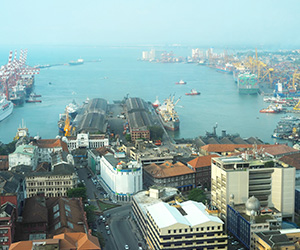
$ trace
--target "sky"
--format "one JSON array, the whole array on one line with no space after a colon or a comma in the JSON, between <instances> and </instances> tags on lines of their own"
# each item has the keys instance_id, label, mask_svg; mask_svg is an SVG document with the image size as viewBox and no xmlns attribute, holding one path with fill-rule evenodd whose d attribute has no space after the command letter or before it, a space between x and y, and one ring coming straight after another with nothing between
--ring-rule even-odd
<instances>
[{"instance_id":1,"label":"sky","mask_svg":"<svg viewBox=\"0 0 300 250\"><path fill-rule=\"evenodd\" d=\"M3 0L0 7L0 45L146 45L160 45L171 44L217 46L249 45L298 46L300 42L299 30L300 24L300 0L183 0L66 0L50 0L46 1L36 0Z\"/></svg>"}]
</instances>

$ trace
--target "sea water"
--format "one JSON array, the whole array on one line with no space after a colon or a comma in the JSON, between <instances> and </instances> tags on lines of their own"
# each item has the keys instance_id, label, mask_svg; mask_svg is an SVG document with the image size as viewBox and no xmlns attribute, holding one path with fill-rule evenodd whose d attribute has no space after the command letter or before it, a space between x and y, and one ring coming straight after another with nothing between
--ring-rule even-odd
<instances>
[{"instance_id":1,"label":"sea water","mask_svg":"<svg viewBox=\"0 0 300 250\"><path fill-rule=\"evenodd\" d=\"M15 107L12 115L0 123L0 141L7 143L13 140L17 130L23 119L32 136L38 135L44 138L55 138L58 133L57 122L59 118L59 114L64 113L66 105L74 100L80 105L88 98L104 98L111 103L115 100L122 100L125 96L142 98L146 101L153 102L157 95L160 102L171 95L175 97L175 101L180 98L176 106L180 119L180 131L172 134L175 138L194 138L200 135L205 135L206 131L212 132L217 122L217 132L220 136L223 129L232 134L238 133L242 138L257 137L267 143L275 143L271 136L276 125L282 114L260 114L259 110L268 106L262 101L263 97L259 95L239 95L236 84L231 75L220 73L209 67L183 63L152 63L140 60L143 50L150 50L150 47L103 47L33 46L28 48L27 65L60 64L66 64L49 68L41 69L39 74L35 78L35 87L34 92L42 95L42 103L26 103L21 107ZM0 52L0 65L6 65L9 51L17 48L1 47ZM191 48L178 48L174 51L176 55L187 56L191 54ZM79 58L85 59L84 65L70 66L66 63ZM202 94L197 96L186 96L185 94L194 88ZM188 83L185 85L175 85L181 79ZM98 59L102 60L99 62L90 62Z\"/></svg>"}]
</instances>

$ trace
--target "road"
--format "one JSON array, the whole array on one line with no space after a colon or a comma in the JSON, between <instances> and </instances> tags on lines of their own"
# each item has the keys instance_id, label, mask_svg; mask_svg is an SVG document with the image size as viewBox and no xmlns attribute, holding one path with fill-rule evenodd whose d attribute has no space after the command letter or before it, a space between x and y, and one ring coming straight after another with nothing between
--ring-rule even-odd
<instances>
[{"instance_id":1,"label":"road","mask_svg":"<svg viewBox=\"0 0 300 250\"><path fill-rule=\"evenodd\" d=\"M106 226L104 222L97 223L97 231L100 232L105 240L105 247L100 246L105 250L109 250L124 249L125 243L132 249L138 249L138 243L141 242L141 237L138 230L136 225L130 217L131 204L126 204L120 205L121 206L105 211L104 216L109 227L110 234L108 236L105 226ZM87 197L90 201L90 204L98 208L96 197L102 198L105 193L104 188L98 189L94 183L93 183L91 178L88 178L89 170L86 168L79 168L77 171L80 180L84 180L85 185L87 189ZM109 218L106 217L108 213L110 214Z\"/></svg>"}]
</instances>

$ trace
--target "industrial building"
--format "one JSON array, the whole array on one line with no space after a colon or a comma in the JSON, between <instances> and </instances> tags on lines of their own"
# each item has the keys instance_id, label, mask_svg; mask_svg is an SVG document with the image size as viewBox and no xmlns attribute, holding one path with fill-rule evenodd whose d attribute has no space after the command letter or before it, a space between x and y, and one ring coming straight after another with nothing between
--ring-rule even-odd
<instances>
[{"instance_id":1,"label":"industrial building","mask_svg":"<svg viewBox=\"0 0 300 250\"><path fill-rule=\"evenodd\" d=\"M137 139L144 138L142 139L150 140L150 134L149 127L154 125L152 119L151 115L149 114L148 105L145 101L140 98L128 98L125 103L125 109L127 118L129 125L129 131L131 135L131 139L134 143Z\"/></svg>"}]
</instances>

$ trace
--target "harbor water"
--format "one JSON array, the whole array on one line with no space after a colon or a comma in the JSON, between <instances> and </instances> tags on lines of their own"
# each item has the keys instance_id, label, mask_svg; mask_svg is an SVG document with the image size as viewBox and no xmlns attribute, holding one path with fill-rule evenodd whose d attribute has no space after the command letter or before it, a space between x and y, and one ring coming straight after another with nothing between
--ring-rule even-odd
<instances>
[{"instance_id":1,"label":"harbor water","mask_svg":"<svg viewBox=\"0 0 300 250\"><path fill-rule=\"evenodd\" d=\"M58 131L57 122L59 118L59 114L64 112L66 105L74 100L79 104L83 103L87 98L104 98L111 103L115 100L122 100L128 93L128 97L142 97L145 101L154 102L157 95L160 102L171 95L175 95L175 100L181 98L176 107L180 120L180 130L172 135L176 138L194 138L200 135L205 135L206 131L212 132L214 126L218 123L217 132L220 136L222 129L231 134L239 133L242 138L257 137L267 143L275 143L271 136L282 114L260 114L259 110L268 106L260 95L239 95L236 84L231 75L220 73L214 69L189 63L153 63L137 60L142 55L142 51L152 49L141 47L37 47L28 47L27 64L31 66L47 64L63 64L79 58L84 59L84 64L75 66L63 65L42 69L35 79L35 94L41 94L42 103L26 103L21 107L15 107L12 115L0 123L0 141L4 143L12 142L17 130L23 119L32 136L38 135L45 139L57 137ZM9 51L17 48L1 47L0 52L0 66L7 63ZM173 49L176 55L187 56L191 54L191 48ZM196 89L202 95L192 96L185 96L192 89ZM185 85L175 85L181 79L188 83ZM101 62L95 62L100 58Z\"/></svg>"}]
</instances>

